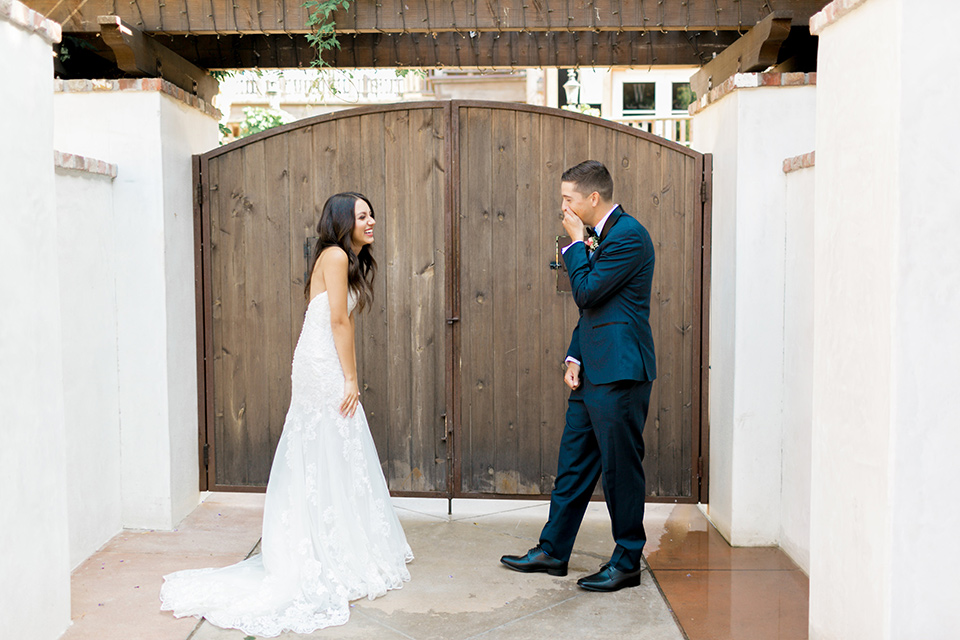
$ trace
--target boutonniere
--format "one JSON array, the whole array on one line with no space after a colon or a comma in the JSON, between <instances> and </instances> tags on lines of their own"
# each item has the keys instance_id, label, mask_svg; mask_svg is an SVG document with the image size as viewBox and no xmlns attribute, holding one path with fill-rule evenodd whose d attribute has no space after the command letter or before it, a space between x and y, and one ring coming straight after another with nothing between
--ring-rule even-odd
<instances>
[{"instance_id":1,"label":"boutonniere","mask_svg":"<svg viewBox=\"0 0 960 640\"><path fill-rule=\"evenodd\" d=\"M584 240L588 253L592 253L599 247L600 241L599 237L595 230L591 227L586 227Z\"/></svg>"}]
</instances>

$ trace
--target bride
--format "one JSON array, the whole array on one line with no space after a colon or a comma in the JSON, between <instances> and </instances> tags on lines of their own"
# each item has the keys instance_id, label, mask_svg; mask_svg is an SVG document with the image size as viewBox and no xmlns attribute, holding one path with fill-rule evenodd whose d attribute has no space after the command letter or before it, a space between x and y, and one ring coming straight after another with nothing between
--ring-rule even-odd
<instances>
[{"instance_id":1,"label":"bride","mask_svg":"<svg viewBox=\"0 0 960 640\"><path fill-rule=\"evenodd\" d=\"M291 401L267 485L262 534L262 554L222 569L186 570L167 575L160 593L161 609L173 611L174 615L203 617L218 627L239 629L248 634L273 637L286 630L305 634L324 627L344 624L349 619L349 602L365 596L373 599L411 579L405 564L414 559L393 507L359 398L354 339L354 309L361 311L370 302L376 264L370 252L376 218L368 198L350 191L332 196L326 201L319 221L314 263L305 285L308 306L293 360Z\"/></svg>"}]
</instances>

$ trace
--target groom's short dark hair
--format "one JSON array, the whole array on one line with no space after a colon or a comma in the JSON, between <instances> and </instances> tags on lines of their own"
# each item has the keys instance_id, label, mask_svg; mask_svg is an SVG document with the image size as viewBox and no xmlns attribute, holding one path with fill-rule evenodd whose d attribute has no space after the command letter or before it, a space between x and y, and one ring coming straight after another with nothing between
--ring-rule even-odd
<instances>
[{"instance_id":1,"label":"groom's short dark hair","mask_svg":"<svg viewBox=\"0 0 960 640\"><path fill-rule=\"evenodd\" d=\"M608 170L600 161L588 160L566 170L561 177L562 181L576 184L576 190L584 196L589 196L592 192L597 192L603 201L611 202L613 198L613 181Z\"/></svg>"}]
</instances>

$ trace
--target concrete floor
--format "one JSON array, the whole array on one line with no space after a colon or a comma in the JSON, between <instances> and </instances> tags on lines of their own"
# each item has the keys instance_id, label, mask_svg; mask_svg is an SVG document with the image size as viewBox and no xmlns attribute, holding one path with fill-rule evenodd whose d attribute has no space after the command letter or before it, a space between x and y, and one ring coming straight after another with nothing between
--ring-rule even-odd
<instances>
[{"instance_id":1,"label":"concrete floor","mask_svg":"<svg viewBox=\"0 0 960 640\"><path fill-rule=\"evenodd\" d=\"M409 567L413 578L404 588L373 601L357 601L348 624L303 636L287 633L283 638L436 638L455 640L470 638L615 638L679 640L807 640L808 579L778 548L731 548L694 505L648 504L645 523L649 539L645 551L647 567L641 586L611 594L589 593L576 587L576 578L595 571L614 547L604 504L590 505L565 578L515 573L501 566L498 558L505 553L522 553L534 545L549 508L544 502L477 500L454 500L454 514L448 517L446 500L394 499L416 559ZM124 530L73 572L71 584L73 624L62 640L245 640L249 637L237 631L222 630L192 618L179 619L159 610L158 594L163 575L181 569L223 566L237 562L257 548L262 520L263 494L213 493L173 531Z\"/></svg>"},{"instance_id":2,"label":"concrete floor","mask_svg":"<svg viewBox=\"0 0 960 640\"><path fill-rule=\"evenodd\" d=\"M465 640L469 638L553 639L558 638L635 638L639 640L682 640L682 634L654 580L647 571L640 587L609 594L590 593L576 587L576 578L594 572L613 549L606 509L602 504L590 506L567 577L557 578L543 574L523 575L500 566L499 557L505 553L522 553L535 544L547 514L548 504L511 501L454 501L454 514L448 517L446 501L397 499L398 512L416 560L410 565L412 580L402 588L374 601L362 600L354 603L350 623L306 636L285 633L284 638L348 638ZM204 622L190 640L244 640L243 632L221 630Z\"/></svg>"},{"instance_id":3,"label":"concrete floor","mask_svg":"<svg viewBox=\"0 0 960 640\"><path fill-rule=\"evenodd\" d=\"M604 504L590 506L570 564L570 573L563 578L513 572L500 565L499 557L505 553L522 553L534 545L549 508L546 503L491 500L455 500L453 516L448 516L446 500L396 499L398 513L416 558L409 566L413 579L402 588L378 599L356 601L349 623L307 635L285 634L280 638L423 639L464 640L468 638L554 639L559 638L635 638L639 640L681 640L685 637L650 572L645 570L641 586L610 594L585 592L576 586L576 578L596 571L614 547ZM87 579L88 590L74 582L74 626L64 635L65 640L124 638L168 638L172 640L244 640L245 634L188 618L177 620L169 612L160 612L157 596L162 574L169 570L230 564L246 556L257 545L262 494L213 494L173 532L123 532L76 572L94 573ZM109 584L88 584L101 576L115 587L115 594L104 595ZM99 594L93 601L83 595Z\"/></svg>"}]
</instances>

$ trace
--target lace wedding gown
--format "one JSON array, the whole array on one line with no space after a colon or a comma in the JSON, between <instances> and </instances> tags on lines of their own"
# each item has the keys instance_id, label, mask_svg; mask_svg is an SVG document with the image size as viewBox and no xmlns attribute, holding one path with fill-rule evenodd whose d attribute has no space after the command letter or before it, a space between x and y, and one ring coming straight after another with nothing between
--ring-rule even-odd
<instances>
[{"instance_id":1,"label":"lace wedding gown","mask_svg":"<svg viewBox=\"0 0 960 640\"><path fill-rule=\"evenodd\" d=\"M341 416L338 409L343 395L344 378L334 343L327 293L320 293L310 301L293 359L291 403L273 463L267 488L262 533L262 554L225 568L180 571L166 576L160 593L161 609L173 611L175 616L202 616L218 627L239 629L250 635L273 637L286 630L305 634L324 627L344 624L349 619L349 601L364 597L373 599L411 579L405 564L414 558L393 508L362 406L351 419ZM352 311L356 301L351 294L347 307Z\"/></svg>"}]
</instances>

